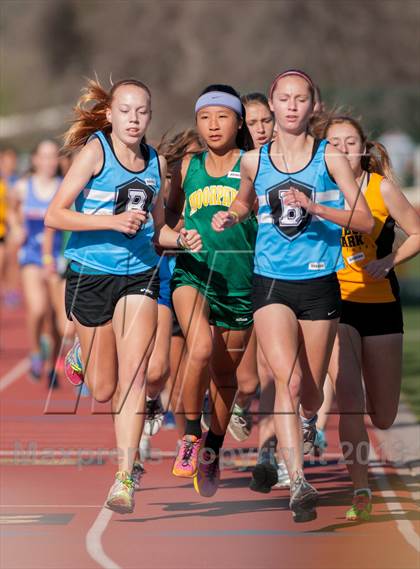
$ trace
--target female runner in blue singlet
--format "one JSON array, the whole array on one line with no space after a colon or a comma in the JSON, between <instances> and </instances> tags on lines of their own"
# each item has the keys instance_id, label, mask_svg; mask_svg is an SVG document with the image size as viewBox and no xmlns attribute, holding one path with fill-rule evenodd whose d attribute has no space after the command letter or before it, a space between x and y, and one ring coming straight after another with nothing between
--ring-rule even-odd
<instances>
[{"instance_id":1,"label":"female runner in blue singlet","mask_svg":"<svg viewBox=\"0 0 420 569\"><path fill-rule=\"evenodd\" d=\"M64 140L69 150L80 149L46 215L46 225L53 228L73 231L65 255L70 261L66 290L66 310L69 318L73 319L80 344L85 381L95 400L102 402L112 401L119 467L106 503L108 508L121 513L131 513L134 508L133 462L137 452L144 421L145 401L145 375L157 325L157 298L159 294L158 257L153 246L153 239L165 248L187 248L194 252L201 250L201 241L197 232L183 229L177 233L164 224L162 197L159 191L166 174L166 163L143 139L151 118L151 93L141 81L130 79L115 83L109 93L92 80L76 106L76 117Z\"/></svg>"},{"instance_id":2,"label":"female runner in blue singlet","mask_svg":"<svg viewBox=\"0 0 420 569\"><path fill-rule=\"evenodd\" d=\"M16 203L13 214L14 234L19 234L20 248L18 258L21 269L22 282L27 312L30 347L30 373L33 379L39 380L43 372L45 360L50 357L45 354L41 340L43 331L48 329L53 340L51 357L54 362L59 346L59 335L56 323L56 316L49 300L49 280L58 279L56 268L48 274L44 269L43 243L44 239L44 216L51 201L58 189L62 179L59 175L59 146L54 140L43 140L36 147L32 154L32 171L30 175L19 180L14 187L14 199ZM52 241L50 261L55 268L60 254L62 238L61 232L56 232ZM53 367L49 372L50 385L56 387Z\"/></svg>"},{"instance_id":3,"label":"female runner in blue singlet","mask_svg":"<svg viewBox=\"0 0 420 569\"><path fill-rule=\"evenodd\" d=\"M323 400L322 389L335 337L340 310L340 293L336 272L342 265L340 245L341 225L369 233L373 227L373 220L363 196L359 192L351 169L345 156L330 147L325 140L315 140L307 130L314 103L314 83L304 72L289 70L276 77L269 92L270 105L275 115L277 131L274 141L245 155L241 169L241 189L229 211L217 213L213 219L213 227L217 232L229 227L248 217L257 196L259 204L258 224L253 289L254 321L259 344L274 375L276 384L275 415L276 433L291 479L290 507L297 522L309 521L316 518L317 491L305 480L303 472L304 440L311 447L316 432L314 418ZM301 401L304 418L304 434L299 411ZM351 210L344 210L344 198Z\"/></svg>"}]
</instances>

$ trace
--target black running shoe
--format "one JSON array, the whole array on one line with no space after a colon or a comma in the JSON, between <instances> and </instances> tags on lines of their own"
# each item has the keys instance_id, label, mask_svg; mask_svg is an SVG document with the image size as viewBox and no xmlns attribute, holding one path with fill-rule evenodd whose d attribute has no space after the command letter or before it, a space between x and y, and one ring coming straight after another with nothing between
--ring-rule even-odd
<instances>
[{"instance_id":1,"label":"black running shoe","mask_svg":"<svg viewBox=\"0 0 420 569\"><path fill-rule=\"evenodd\" d=\"M272 488L278 481L278 477L277 468L269 461L264 461L256 464L253 470L252 475L252 479L250 483L249 488L253 491L261 493L270 493Z\"/></svg>"}]
</instances>

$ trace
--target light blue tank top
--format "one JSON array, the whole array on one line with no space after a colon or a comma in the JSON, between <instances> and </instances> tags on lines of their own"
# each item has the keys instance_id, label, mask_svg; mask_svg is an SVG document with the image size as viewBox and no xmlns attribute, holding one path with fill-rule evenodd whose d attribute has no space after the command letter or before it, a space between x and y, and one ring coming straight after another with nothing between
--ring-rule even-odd
<instances>
[{"instance_id":1,"label":"light blue tank top","mask_svg":"<svg viewBox=\"0 0 420 569\"><path fill-rule=\"evenodd\" d=\"M33 176L28 178L26 195L22 204L22 208L26 233L26 240L20 251L20 260L21 264L35 264L42 265L42 249L45 229L44 222L45 215L53 195L43 200L36 192ZM61 252L62 240L62 232L57 230L54 234L53 241L52 255L57 258ZM58 189L62 180L62 177L56 177L56 189Z\"/></svg>"},{"instance_id":2,"label":"light blue tank top","mask_svg":"<svg viewBox=\"0 0 420 569\"><path fill-rule=\"evenodd\" d=\"M54 195L52 195L45 199L43 199L36 194L33 177L32 176L27 179L27 191L22 206L23 213L25 220L41 220L43 222L48 207ZM58 191L62 178L57 176L55 179L56 181L56 188Z\"/></svg>"},{"instance_id":3,"label":"light blue tank top","mask_svg":"<svg viewBox=\"0 0 420 569\"><path fill-rule=\"evenodd\" d=\"M271 142L260 149L259 165L254 184L259 203L258 220L258 231L255 254L255 274L285 280L302 280L320 277L333 273L343 267L340 242L342 228L331 222L306 213L303 208L286 206L283 202L283 193L293 187L307 194L315 202L329 207L344 208L344 199L336 183L331 179L325 161L326 140L316 140L312 158L305 168L295 173L281 172L273 163L270 156Z\"/></svg>"},{"instance_id":4,"label":"light blue tank top","mask_svg":"<svg viewBox=\"0 0 420 569\"><path fill-rule=\"evenodd\" d=\"M75 202L76 211L89 215L114 215L129 210L145 210L150 213L154 207L161 184L160 168L157 152L151 147L142 143L142 152L146 162L144 170L138 172L130 171L120 163L113 150L111 140L98 130L94 135L98 138L102 146L104 158L102 170L90 180ZM109 230L73 232L66 248L65 257L84 266L104 273L122 275L141 273L156 266L159 260L152 243L154 231L153 215L149 215L148 220L133 237L116 231Z\"/></svg>"}]
</instances>

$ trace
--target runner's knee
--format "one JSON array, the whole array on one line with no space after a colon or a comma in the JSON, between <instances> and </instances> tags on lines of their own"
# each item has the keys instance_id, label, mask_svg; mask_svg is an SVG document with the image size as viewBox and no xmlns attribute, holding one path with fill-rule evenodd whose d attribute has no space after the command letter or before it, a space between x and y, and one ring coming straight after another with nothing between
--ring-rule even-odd
<instances>
[{"instance_id":1,"label":"runner's knee","mask_svg":"<svg viewBox=\"0 0 420 569\"><path fill-rule=\"evenodd\" d=\"M390 428L393 424L395 419L396 413L392 415L385 416L383 415L379 415L374 412L370 413L369 414L372 422L375 427L381 430L386 430Z\"/></svg>"},{"instance_id":2,"label":"runner's knee","mask_svg":"<svg viewBox=\"0 0 420 569\"><path fill-rule=\"evenodd\" d=\"M89 388L95 400L100 403L105 403L109 401L113 396L115 389L113 385L99 385L93 386L89 385Z\"/></svg>"},{"instance_id":3,"label":"runner's knee","mask_svg":"<svg viewBox=\"0 0 420 569\"><path fill-rule=\"evenodd\" d=\"M187 367L189 363L191 366L203 368L208 365L212 352L212 346L210 342L204 342L199 344L195 344L192 348L188 350L187 359Z\"/></svg>"},{"instance_id":4,"label":"runner's knee","mask_svg":"<svg viewBox=\"0 0 420 569\"><path fill-rule=\"evenodd\" d=\"M241 370L237 375L239 393L244 396L249 396L253 395L256 391L258 386L258 377L254 373L247 371Z\"/></svg>"},{"instance_id":5,"label":"runner's knee","mask_svg":"<svg viewBox=\"0 0 420 569\"><path fill-rule=\"evenodd\" d=\"M169 373L169 369L168 362L161 359L155 359L149 362L147 373L147 381L149 385L155 385L165 381Z\"/></svg>"}]
</instances>

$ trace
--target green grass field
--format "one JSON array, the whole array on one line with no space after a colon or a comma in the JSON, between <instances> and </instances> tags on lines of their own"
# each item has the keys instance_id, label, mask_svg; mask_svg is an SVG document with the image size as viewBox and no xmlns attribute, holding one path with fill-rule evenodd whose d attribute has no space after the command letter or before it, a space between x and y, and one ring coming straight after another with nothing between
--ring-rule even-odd
<instances>
[{"instance_id":1,"label":"green grass field","mask_svg":"<svg viewBox=\"0 0 420 569\"><path fill-rule=\"evenodd\" d=\"M403 357L403 373L402 390L411 408L420 422L420 306L406 306L404 309L404 319L405 327Z\"/></svg>"}]
</instances>

